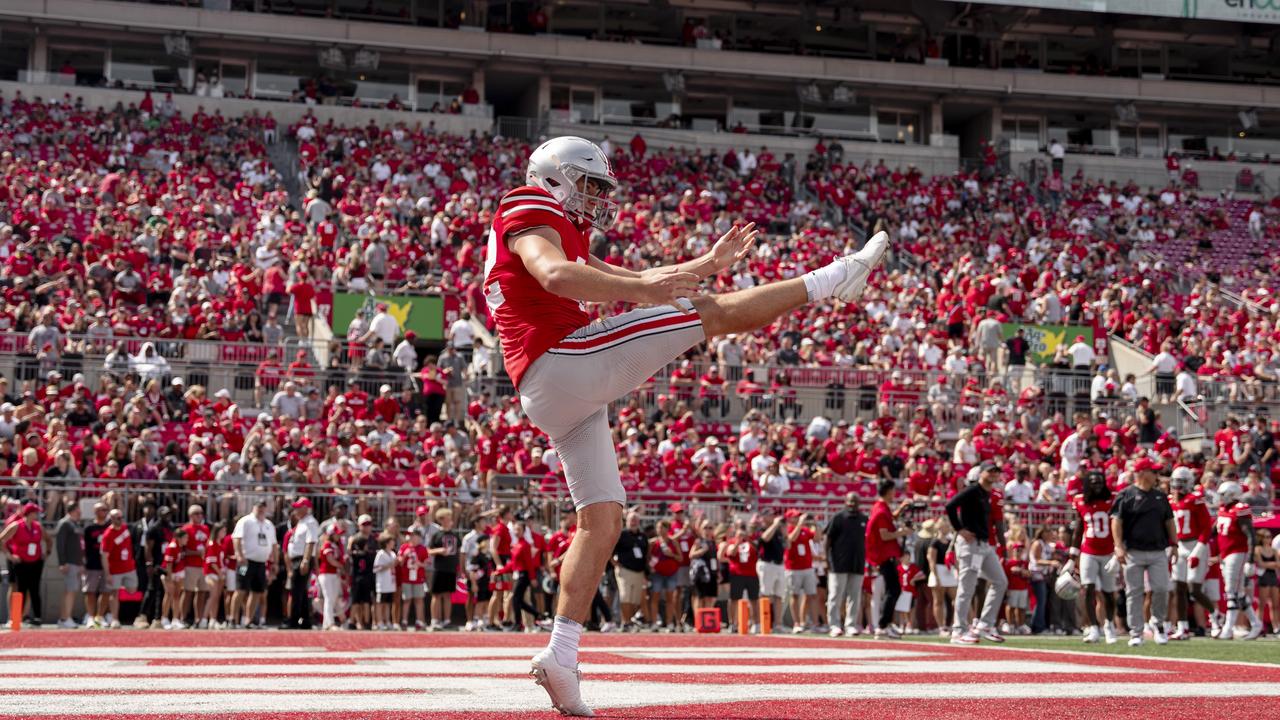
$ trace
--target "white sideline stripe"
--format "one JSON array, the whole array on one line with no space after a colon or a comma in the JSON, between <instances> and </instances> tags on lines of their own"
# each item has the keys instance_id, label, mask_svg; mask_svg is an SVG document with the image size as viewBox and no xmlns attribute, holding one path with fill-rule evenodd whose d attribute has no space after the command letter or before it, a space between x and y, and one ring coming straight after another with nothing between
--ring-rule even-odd
<instances>
[{"instance_id":1,"label":"white sideline stripe","mask_svg":"<svg viewBox=\"0 0 1280 720\"><path fill-rule=\"evenodd\" d=\"M274 715L358 708L360 713L388 711L461 712L550 709L546 694L528 679L458 678L435 694L428 689L415 693L311 694L255 695L251 693L203 694L186 692L140 695L119 693L96 695L36 695L8 692L0 693L0 704L23 708L23 716L61 716L81 714L154 714L171 716L175 707L181 707L184 714L270 713ZM873 684L798 684L764 683L747 689L739 685L693 685L624 681L584 683L584 700L595 708L777 700L935 699L941 697L959 699L999 699L1042 698L1083 699L1121 697L1130 701L1143 698L1181 698L1280 697L1280 683L1166 683L1113 686L1078 683L933 683L917 685Z\"/></svg>"},{"instance_id":2,"label":"white sideline stripe","mask_svg":"<svg viewBox=\"0 0 1280 720\"><path fill-rule=\"evenodd\" d=\"M1179 663L1190 664L1207 664L1275 669L1277 665L1272 663L1230 660L1220 660L1174 657L1139 655L1102 655L1095 651L1081 650L1065 646L1061 649L1029 648L1013 646L1006 644L999 646L986 644L981 647L1007 652L1040 654L1047 653L1061 653L1081 657L1122 657L1130 661ZM1068 643L1070 637L1062 641Z\"/></svg>"},{"instance_id":3,"label":"white sideline stripe","mask_svg":"<svg viewBox=\"0 0 1280 720\"><path fill-rule=\"evenodd\" d=\"M53 666L42 663L22 661L0 661L0 676L11 682L19 677L55 673L62 675L95 674L135 677L211 676L300 675L368 675L385 676L409 673L445 676L468 675L528 674L530 665L526 659L500 660L384 660L368 659L354 664L290 665L286 663L195 666L152 666L140 661L103 662L91 661L62 661ZM1085 673L1103 675L1158 672L1121 667L1052 662L1034 662L1015 660L882 661L803 665L690 665L677 662L659 664L593 663L584 658L582 665L584 673L640 675L660 675L677 674L696 678L699 674L755 676L872 673L915 675L991 673L1006 674ZM58 678L45 678L50 687L57 687Z\"/></svg>"},{"instance_id":4,"label":"white sideline stripe","mask_svg":"<svg viewBox=\"0 0 1280 720\"><path fill-rule=\"evenodd\" d=\"M0 650L0 663L6 662L5 657L42 658L64 661L98 660L198 660L202 658L221 660L240 658L269 659L286 654L288 659L372 660L380 658L434 660L451 658L466 659L481 657L530 659L541 647L448 647L378 648L359 651L328 651L318 647L247 646L229 647L132 647L10 648ZM579 650L589 664L592 654L610 654L639 659L663 659L676 661L682 659L736 660L742 658L792 660L867 660L920 657L946 657L939 654L907 649L876 649L863 647L789 648L758 647L738 648L691 647L687 648L658 648L639 646L586 647Z\"/></svg>"}]
</instances>

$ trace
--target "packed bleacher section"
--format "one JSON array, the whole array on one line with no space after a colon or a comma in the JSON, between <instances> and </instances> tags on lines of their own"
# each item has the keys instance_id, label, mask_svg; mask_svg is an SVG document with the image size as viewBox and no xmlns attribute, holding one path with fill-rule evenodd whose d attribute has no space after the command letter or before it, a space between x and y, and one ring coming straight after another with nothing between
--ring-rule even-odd
<instances>
[{"instance_id":1,"label":"packed bleacher section","mask_svg":"<svg viewBox=\"0 0 1280 720\"><path fill-rule=\"evenodd\" d=\"M449 508L459 528L486 525L497 503L507 501L530 530L555 523L565 491L554 449L522 413L491 352L459 320L441 352L405 333L387 307L374 307L327 343L309 339L321 292L444 293L479 324L489 325L481 287L487 229L498 197L521 180L528 144L508 138L448 136L421 122L343 128L309 118L280 132L297 148L298 167L274 168L265 151L277 128L267 115L180 114L166 102L90 109L71 98L0 97L0 335L15 371L0 381L0 491L11 503L6 519L32 502L50 523L84 504L120 510L129 522L166 506L179 524L199 505L214 522L234 522L262 498L274 520L285 522L299 495L322 516L348 508L390 528ZM1205 453L1185 453L1175 430L1138 393L1139 377L1120 377L1084 337L1064 340L1051 360L1032 366L1027 349L1001 336L1001 322L1082 326L1129 341L1153 356L1154 402L1197 399L1198 383L1223 382L1234 393L1276 399L1280 308L1273 298L1280 204L1199 195L1178 176L1165 188L1122 187L1055 175L1037 187L987 169L940 177L845 157L837 143L801 158L752 147L723 153L652 148L639 136L608 147L621 183L620 222L594 242L605 261L635 268L678 262L701 253L736 221L755 222L769 232L749 261L707 282L719 291L801 274L855 248L878 225L895 234L895 258L858 305L810 306L755 334L719 338L673 365L617 407L616 439L625 482L648 519L686 502L714 523L786 508L826 515L850 492L870 503L879 479L894 478L918 520L932 519L981 462L995 462L1004 474L1006 512L1026 527L1065 526L1082 469L1102 470L1115 488L1127 484L1139 457L1195 468L1208 492L1218 480L1239 476L1259 509L1271 507L1277 475L1272 417L1232 417ZM241 367L233 383L211 386L215 365ZM1238 308L1219 292L1229 279L1242 289ZM302 184L294 199L284 187L289 172Z\"/></svg>"}]
</instances>

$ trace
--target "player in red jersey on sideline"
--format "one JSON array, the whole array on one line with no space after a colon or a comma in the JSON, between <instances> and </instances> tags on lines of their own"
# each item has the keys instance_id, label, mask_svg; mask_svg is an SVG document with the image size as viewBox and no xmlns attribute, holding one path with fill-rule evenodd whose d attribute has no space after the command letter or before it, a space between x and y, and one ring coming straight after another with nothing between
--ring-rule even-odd
<instances>
[{"instance_id":1,"label":"player in red jersey on sideline","mask_svg":"<svg viewBox=\"0 0 1280 720\"><path fill-rule=\"evenodd\" d=\"M1216 638L1222 640L1234 639L1235 621L1242 610L1250 623L1250 629L1243 639L1250 640L1257 639L1263 631L1263 624L1253 608L1246 580L1253 575L1254 567L1251 561L1255 536L1250 505L1241 501L1242 489L1236 481L1227 481L1218 486L1219 505L1216 526L1223 578L1222 582L1227 604L1226 616L1221 629Z\"/></svg>"},{"instance_id":2,"label":"player in red jersey on sideline","mask_svg":"<svg viewBox=\"0 0 1280 720\"><path fill-rule=\"evenodd\" d=\"M1171 640L1190 640L1188 599L1203 607L1207 615L1212 617L1216 609L1203 590L1209 563L1208 543L1214 525L1201 488L1196 485L1194 473L1189 467L1181 466L1173 469L1170 479L1171 502L1179 545L1173 569L1174 588L1170 603L1177 623L1174 632L1169 636Z\"/></svg>"},{"instance_id":3,"label":"player in red jersey on sideline","mask_svg":"<svg viewBox=\"0 0 1280 720\"><path fill-rule=\"evenodd\" d=\"M888 234L876 233L861 251L838 259L803 276L726 294L699 294L699 282L729 268L747 255L757 235L753 224L732 227L703 255L678 265L634 271L609 264L589 254L589 230L608 231L616 218L617 203L609 197L618 184L607 157L597 145L577 137L557 137L542 144L530 155L525 184L501 198L488 237L483 293L501 339L505 364L528 418L551 437L565 469L570 494L578 511L579 526L564 560L555 622L548 647L533 658L531 674L548 693L554 707L567 715L593 715L581 698L577 654L580 634L600 579L621 531L624 494L608 421L608 404L632 391L688 349L715 336L752 331L801 306L834 298L850 303L859 296L887 248ZM635 304L645 306L592 324L584 308L586 302Z\"/></svg>"},{"instance_id":4,"label":"player in red jersey on sideline","mask_svg":"<svg viewBox=\"0 0 1280 720\"><path fill-rule=\"evenodd\" d=\"M1112 506L1112 493L1103 472L1091 471L1085 474L1083 493L1072 497L1072 505L1080 517L1074 524L1071 555L1078 558L1081 584L1085 590L1085 608L1089 623L1083 639L1084 643L1097 643L1100 639L1097 605L1097 592L1102 592L1105 619L1102 629L1107 644L1115 644L1117 640L1113 618L1116 612L1115 598L1117 573L1110 568L1114 549L1114 539L1111 533L1110 513Z\"/></svg>"}]
</instances>

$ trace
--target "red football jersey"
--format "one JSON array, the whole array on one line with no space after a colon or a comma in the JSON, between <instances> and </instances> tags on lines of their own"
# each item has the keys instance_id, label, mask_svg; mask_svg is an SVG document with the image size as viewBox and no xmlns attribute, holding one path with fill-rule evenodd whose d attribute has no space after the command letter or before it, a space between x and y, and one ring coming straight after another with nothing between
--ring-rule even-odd
<instances>
[{"instance_id":1,"label":"red football jersey","mask_svg":"<svg viewBox=\"0 0 1280 720\"><path fill-rule=\"evenodd\" d=\"M1185 495L1179 500L1171 502L1177 532L1178 540L1195 540L1206 543L1213 528L1213 522L1203 496L1198 491Z\"/></svg>"},{"instance_id":2,"label":"red football jersey","mask_svg":"<svg viewBox=\"0 0 1280 720\"><path fill-rule=\"evenodd\" d=\"M803 570L812 568L813 561L810 543L814 536L813 532L806 527L801 527L794 541L790 543L786 549L784 557L784 568L788 570Z\"/></svg>"},{"instance_id":3,"label":"red football jersey","mask_svg":"<svg viewBox=\"0 0 1280 720\"><path fill-rule=\"evenodd\" d=\"M1220 555L1224 558L1232 554L1249 552L1249 543L1241 524L1241 519L1251 519L1251 510L1249 504L1238 502L1230 508L1223 507L1219 509L1216 525Z\"/></svg>"},{"instance_id":4,"label":"red football jersey","mask_svg":"<svg viewBox=\"0 0 1280 720\"><path fill-rule=\"evenodd\" d=\"M1082 553L1099 556L1111 555L1114 551L1114 540L1111 532L1110 513L1112 502L1108 500L1096 500L1092 502L1086 502L1083 496L1077 495L1072 501L1073 506L1079 514L1084 526L1084 531L1080 549Z\"/></svg>"},{"instance_id":5,"label":"red football jersey","mask_svg":"<svg viewBox=\"0 0 1280 720\"><path fill-rule=\"evenodd\" d=\"M756 565L758 558L758 552L755 541L750 539L743 539L735 543L731 543L726 546L725 555L730 575L742 577L753 577L757 575Z\"/></svg>"},{"instance_id":6,"label":"red football jersey","mask_svg":"<svg viewBox=\"0 0 1280 720\"><path fill-rule=\"evenodd\" d=\"M568 261L586 264L589 256L589 240L585 233L572 221L551 194L541 188L525 186L507 193L501 200L489 234L485 267L484 291L489 310L497 325L502 344L506 369L516 387L531 363L574 331L588 324L589 318L581 303L549 292L530 274L519 257L508 246L508 236L536 227L550 227L559 234L563 251Z\"/></svg>"},{"instance_id":7,"label":"red football jersey","mask_svg":"<svg viewBox=\"0 0 1280 720\"><path fill-rule=\"evenodd\" d=\"M398 581L402 584L424 584L426 580L426 574L425 570L429 556L428 549L421 545L416 546L406 543L401 546L399 553L400 560Z\"/></svg>"}]
</instances>

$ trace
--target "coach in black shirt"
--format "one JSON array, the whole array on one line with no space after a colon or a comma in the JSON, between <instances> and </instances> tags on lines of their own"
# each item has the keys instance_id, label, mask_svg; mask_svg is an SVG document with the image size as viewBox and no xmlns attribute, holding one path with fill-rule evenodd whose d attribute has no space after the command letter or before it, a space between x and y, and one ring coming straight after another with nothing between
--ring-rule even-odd
<instances>
[{"instance_id":1,"label":"coach in black shirt","mask_svg":"<svg viewBox=\"0 0 1280 720\"><path fill-rule=\"evenodd\" d=\"M1157 645L1168 643L1163 628L1167 609L1170 582L1168 552L1175 547L1177 535L1171 507L1167 495L1157 487L1157 473L1164 468L1147 456L1138 459L1133 467L1135 482L1116 495L1111 511L1116 560L1124 566L1128 622L1131 636L1129 646L1140 646L1143 641L1144 577L1151 594L1151 614L1154 622L1153 636Z\"/></svg>"},{"instance_id":2,"label":"coach in black shirt","mask_svg":"<svg viewBox=\"0 0 1280 720\"><path fill-rule=\"evenodd\" d=\"M982 638L996 643L1004 641L995 626L1008 584L1007 576L990 540L990 520L991 514L990 491L1000 476L1000 469L991 462L984 462L980 468L977 482L967 486L950 499L945 508L952 525L958 531L954 543L957 563L958 589L955 603L951 642L959 644L975 644ZM978 624L971 629L968 623L969 611L980 577L989 582Z\"/></svg>"},{"instance_id":3,"label":"coach in black shirt","mask_svg":"<svg viewBox=\"0 0 1280 720\"><path fill-rule=\"evenodd\" d=\"M825 531L828 549L829 572L828 579L827 614L831 636L840 635L842 612L846 634L858 635L858 620L861 614L862 586L865 562L865 528L866 520L859 508L859 499L856 493L851 492L846 495L845 508L830 519Z\"/></svg>"},{"instance_id":4,"label":"coach in black shirt","mask_svg":"<svg viewBox=\"0 0 1280 720\"><path fill-rule=\"evenodd\" d=\"M633 510L627 513L624 528L621 532L614 551L615 575L619 588L619 599L621 607L621 624L629 624L640 607L643 600L646 582L645 575L648 568L648 540L640 525L639 514Z\"/></svg>"}]
</instances>

